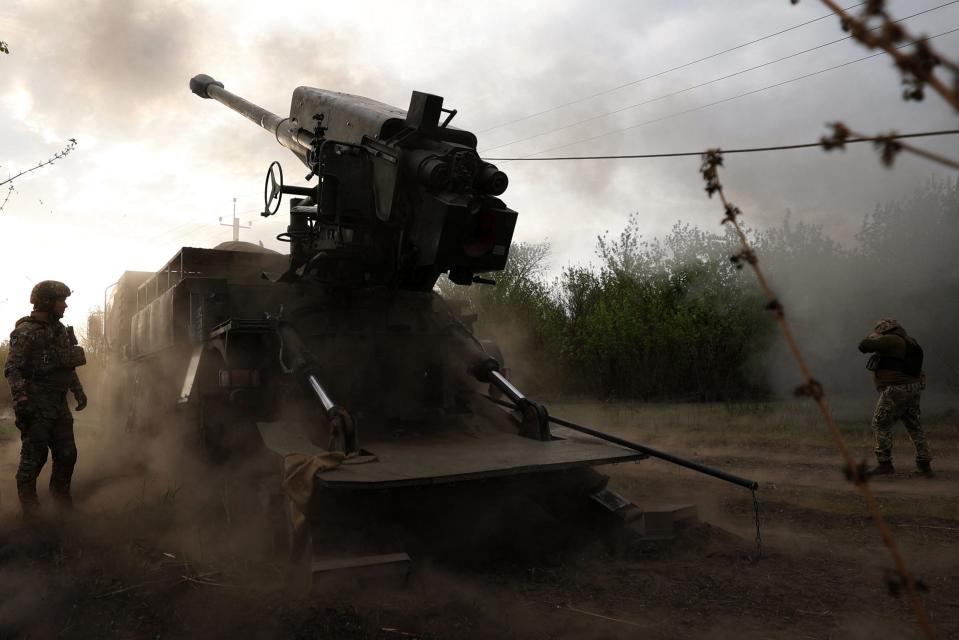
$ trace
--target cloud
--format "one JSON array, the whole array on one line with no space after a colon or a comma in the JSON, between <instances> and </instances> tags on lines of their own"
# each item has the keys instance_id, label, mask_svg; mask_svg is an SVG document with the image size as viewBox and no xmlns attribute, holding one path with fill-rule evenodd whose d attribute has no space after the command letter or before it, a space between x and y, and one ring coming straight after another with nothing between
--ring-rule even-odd
<instances>
[{"instance_id":1,"label":"cloud","mask_svg":"<svg viewBox=\"0 0 959 640\"><path fill-rule=\"evenodd\" d=\"M116 239L124 255L101 255L78 267L75 260L53 258L49 268L91 278L121 271L133 256L139 268L159 267L178 242L200 243L216 236L216 217L230 215L233 196L259 192L268 162L280 158L294 182L300 177L296 159L265 133L220 105L197 98L186 88L190 76L208 72L232 91L276 113L287 114L293 88L302 84L363 95L405 109L412 89L438 93L458 112L456 125L477 131L614 87L821 15L824 9L810 2L793 7L764 3L604 2L601 8L571 0L539 4L500 0L456 6L433 0L403 5L364 1L320 6L306 1L274 6L252 1L133 2L31 0L14 3L0 22L13 53L2 57L0 129L4 131L3 170L45 159L68 137L78 138L78 150L63 162L22 182L0 219L0 231L27 234L61 234L63 246L82 234ZM900 101L898 78L886 60L878 59L567 149L576 153L643 153L816 140L829 120L842 119L865 131L953 128L956 117L933 96L920 105ZM591 257L596 234L623 227L628 213L639 211L646 236L662 235L680 218L710 228L717 224L715 204L704 198L695 158L674 160L535 164L500 163L512 180L504 200L520 213L517 236L534 241L550 235L559 264ZM818 151L729 157L725 182L753 226L778 223L787 209L848 239L876 203L894 199L928 177L943 174L936 166L904 158L893 172L882 170L869 148L828 156ZM479 135L481 148L546 131L842 36L834 20L825 20L697 65ZM868 53L848 43L532 141L531 151L671 114ZM914 21L917 30L933 33L959 11L952 6ZM243 233L270 246L283 221L279 217ZM951 142L922 143L947 152ZM900 14L935 5L904 6ZM255 208L259 198L251 197L241 207ZM946 52L955 39L940 43Z\"/></svg>"},{"instance_id":2,"label":"cloud","mask_svg":"<svg viewBox=\"0 0 959 640\"><path fill-rule=\"evenodd\" d=\"M152 125L144 116L170 104L177 88L184 86L182 71L188 64L201 36L201 10L184 3L160 5L140 0L122 3L95 1L82 3L28 2L17 8L19 35L22 40L13 69L13 80L28 87L34 102L34 117L47 122L50 127L63 132L83 128L116 135L136 135Z\"/></svg>"}]
</instances>

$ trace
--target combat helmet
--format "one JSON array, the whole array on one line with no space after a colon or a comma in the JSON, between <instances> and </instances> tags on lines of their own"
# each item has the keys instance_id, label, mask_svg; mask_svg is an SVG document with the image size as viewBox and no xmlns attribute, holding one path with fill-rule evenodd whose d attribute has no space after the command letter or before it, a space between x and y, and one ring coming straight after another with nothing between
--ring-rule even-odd
<instances>
[{"instance_id":1,"label":"combat helmet","mask_svg":"<svg viewBox=\"0 0 959 640\"><path fill-rule=\"evenodd\" d=\"M61 282L50 280L45 280L35 285L31 292L30 302L37 311L48 311L52 310L54 302L60 298L65 298L71 295L71 291L68 286Z\"/></svg>"},{"instance_id":2,"label":"combat helmet","mask_svg":"<svg viewBox=\"0 0 959 640\"><path fill-rule=\"evenodd\" d=\"M874 331L879 334L883 334L896 329L904 330L896 319L886 319L881 319L875 324Z\"/></svg>"}]
</instances>

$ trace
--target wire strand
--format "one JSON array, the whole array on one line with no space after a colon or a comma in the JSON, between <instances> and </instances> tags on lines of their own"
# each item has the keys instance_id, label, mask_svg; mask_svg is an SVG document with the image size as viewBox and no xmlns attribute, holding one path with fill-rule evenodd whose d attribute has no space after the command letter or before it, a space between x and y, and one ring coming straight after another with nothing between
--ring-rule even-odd
<instances>
[{"instance_id":1,"label":"wire strand","mask_svg":"<svg viewBox=\"0 0 959 640\"><path fill-rule=\"evenodd\" d=\"M826 400L822 385L812 377L811 371L787 320L782 306L768 282L744 231L737 218L742 212L728 201L716 170L722 165L722 151L712 150L704 154L702 174L707 180L707 194L717 193L727 217L722 221L731 223L743 249L741 258L750 265L768 302L767 309L773 310L782 334L797 364L805 384L796 391L812 397L817 404L833 439L846 465L846 471L857 490L861 493L872 518L904 584L911 607L926 638L935 639L935 632L918 595L915 578L906 565L903 557L882 514L881 508L867 482L868 478L861 468L857 466Z\"/></svg>"},{"instance_id":2,"label":"wire strand","mask_svg":"<svg viewBox=\"0 0 959 640\"><path fill-rule=\"evenodd\" d=\"M825 68L752 90L667 115L571 142L541 150L525 156L527 158L588 142L678 117L762 92L812 77L884 55L884 50L863 57ZM955 28L926 38L929 40L945 36L957 32L959 28ZM915 43L902 44L900 48L910 46Z\"/></svg>"},{"instance_id":3,"label":"wire strand","mask_svg":"<svg viewBox=\"0 0 959 640\"><path fill-rule=\"evenodd\" d=\"M495 125L479 131L476 133L484 133L513 124L524 121L576 104L638 84L699 63L780 35L830 17L835 14L829 13L813 19L761 37L717 52L706 56L653 74L571 101L522 117ZM849 10L861 6L865 2L861 2L845 8Z\"/></svg>"},{"instance_id":4,"label":"wire strand","mask_svg":"<svg viewBox=\"0 0 959 640\"><path fill-rule=\"evenodd\" d=\"M915 70L912 57L901 52L902 46L893 46L888 42L879 41L874 45L870 44L866 46L877 46L883 51L889 54L897 66L903 71L910 70L906 74L906 78L911 74L921 81L927 83L945 100L955 109L959 112L959 91L947 87L941 79L931 70L924 72ZM857 23L856 19L847 13L832 0L819 0L834 12L842 20L843 24L851 26ZM955 71L956 65L950 61L946 66ZM915 44L932 38L919 38ZM857 31L853 30L854 36Z\"/></svg>"},{"instance_id":5,"label":"wire strand","mask_svg":"<svg viewBox=\"0 0 959 640\"><path fill-rule=\"evenodd\" d=\"M613 155L546 157L483 158L491 162L544 161L601 160L632 159L645 159L702 156L703 151L665 153ZM890 139L901 139L953 135L959 134L959 129L944 130L868 137L862 136L845 140L846 144L866 142L874 142ZM752 147L733 149L726 149L722 151L723 155L814 148L823 146L821 140L816 142L758 147Z\"/></svg>"},{"instance_id":6,"label":"wire strand","mask_svg":"<svg viewBox=\"0 0 959 640\"><path fill-rule=\"evenodd\" d=\"M714 78L693 85L603 113L599 114L539 133L500 144L487 148L484 153L524 142L555 133L659 101L726 80L825 48L832 45L853 39L853 36L846 36L828 42L804 49L800 51ZM894 22L901 22L956 4L959 0L951 0L943 4L898 19Z\"/></svg>"}]
</instances>

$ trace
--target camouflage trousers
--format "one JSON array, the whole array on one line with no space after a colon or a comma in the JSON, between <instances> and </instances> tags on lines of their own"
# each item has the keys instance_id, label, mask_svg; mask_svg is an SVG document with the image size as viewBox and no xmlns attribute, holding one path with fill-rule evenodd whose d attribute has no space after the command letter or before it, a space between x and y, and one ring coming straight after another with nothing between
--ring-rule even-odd
<instances>
[{"instance_id":1,"label":"camouflage trousers","mask_svg":"<svg viewBox=\"0 0 959 640\"><path fill-rule=\"evenodd\" d=\"M875 450L876 460L881 463L892 461L892 452L893 440L892 427L900 419L905 426L908 434L915 447L917 463L931 461L930 449L920 423L920 405L921 387L919 383L901 385L891 385L881 389L872 421L876 441Z\"/></svg>"},{"instance_id":2,"label":"camouflage trousers","mask_svg":"<svg viewBox=\"0 0 959 640\"><path fill-rule=\"evenodd\" d=\"M38 505L36 485L37 479L46 462L49 449L53 462L49 486L52 496L63 501L69 501L71 481L77 457L73 428L73 419L68 406L65 393L48 393L42 394L30 393L29 407L32 414L28 422L21 426L21 452L16 478L19 499L23 508L28 509Z\"/></svg>"}]
</instances>

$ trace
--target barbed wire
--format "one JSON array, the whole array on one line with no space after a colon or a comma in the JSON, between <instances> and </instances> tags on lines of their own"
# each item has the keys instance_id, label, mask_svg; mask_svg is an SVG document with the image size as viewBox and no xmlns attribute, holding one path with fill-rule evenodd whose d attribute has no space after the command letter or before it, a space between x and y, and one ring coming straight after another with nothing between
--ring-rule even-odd
<instances>
[{"instance_id":1,"label":"barbed wire","mask_svg":"<svg viewBox=\"0 0 959 640\"><path fill-rule=\"evenodd\" d=\"M58 160L65 157L76 148L77 142L74 138L70 138L67 145L48 159L18 173L4 180L0 181L0 186L6 185L23 176L39 169L45 166L54 164ZM0 211L2 211L8 200L13 190L12 184L2 205L0 205Z\"/></svg>"},{"instance_id":2,"label":"barbed wire","mask_svg":"<svg viewBox=\"0 0 959 640\"><path fill-rule=\"evenodd\" d=\"M893 132L876 136L868 137L851 130L843 122L836 122L829 125L833 130L832 135L822 137L820 143L824 150L829 151L836 149L843 150L846 144L853 140L860 141L871 140L879 151L882 163L887 168L891 168L897 155L901 152L905 151L954 169L959 170L959 162L946 157L901 141L904 136L900 136Z\"/></svg>"},{"instance_id":3,"label":"barbed wire","mask_svg":"<svg viewBox=\"0 0 959 640\"><path fill-rule=\"evenodd\" d=\"M955 110L959 112L959 65L943 57L932 49L929 37L916 38L900 25L901 20L894 20L886 10L884 0L871 0L865 3L858 19L830 0L822 0L840 19L842 28L853 38L871 49L881 49L892 57L901 74L901 81L905 88L902 95L903 99L920 101L924 99L926 85L932 86ZM888 134L875 136L874 144L879 152L882 164L889 169L900 152L905 151L959 171L959 162L936 153L902 142L895 137L895 131ZM843 149L849 138L862 136L842 122L831 123L832 135L821 138L824 150ZM935 69L941 65L952 73L952 88L947 87L943 81L935 75ZM912 39L915 50L910 54L901 50L906 46L901 43ZM799 0L791 0L795 5Z\"/></svg>"},{"instance_id":4,"label":"barbed wire","mask_svg":"<svg viewBox=\"0 0 959 640\"><path fill-rule=\"evenodd\" d=\"M892 57L902 76L902 82L904 86L903 99L923 101L926 85L930 86L955 109L959 112L959 64L947 59L932 49L926 37L916 38L894 20L886 10L884 0L870 0L864 3L859 18L855 17L832 0L820 0L840 19L843 30L849 32L852 37L870 49L880 48ZM944 81L935 74L936 68L942 66L952 72L952 87L948 87ZM904 41L913 41L915 48L911 54L903 52L900 44ZM879 21L878 27L871 27L870 22ZM790 0L795 5L800 0Z\"/></svg>"},{"instance_id":5,"label":"barbed wire","mask_svg":"<svg viewBox=\"0 0 959 640\"><path fill-rule=\"evenodd\" d=\"M8 188L4 199L2 203L0 203L0 212L2 212L7 203L14 192L16 188L11 184Z\"/></svg>"},{"instance_id":6,"label":"barbed wire","mask_svg":"<svg viewBox=\"0 0 959 640\"><path fill-rule=\"evenodd\" d=\"M45 166L53 164L55 161L64 157L74 150L77 144L76 139L70 138L66 146L51 157L45 161L41 162L30 168L23 170L12 176L4 180L0 181L0 186L4 185L13 181L24 175L37 170Z\"/></svg>"},{"instance_id":7,"label":"barbed wire","mask_svg":"<svg viewBox=\"0 0 959 640\"><path fill-rule=\"evenodd\" d=\"M810 396L817 404L828 426L833 439L845 462L844 473L862 495L880 535L894 562L899 581L895 586L905 588L910 605L925 636L930 640L935 638L935 632L928 618L918 593L917 581L909 570L884 518L877 500L869 487L865 462L856 463L839 429L826 400L823 385L814 378L786 319L784 307L773 291L759 265L759 261L738 218L742 213L740 209L727 199L717 171L724 163L721 149L712 149L702 154L701 174L706 184L705 190L710 198L717 194L726 214L720 223L732 225L741 245L741 251L730 258L738 269L747 264L753 269L767 302L765 308L773 313L789 349L797 363L803 378L803 383L795 389L795 396Z\"/></svg>"}]
</instances>

